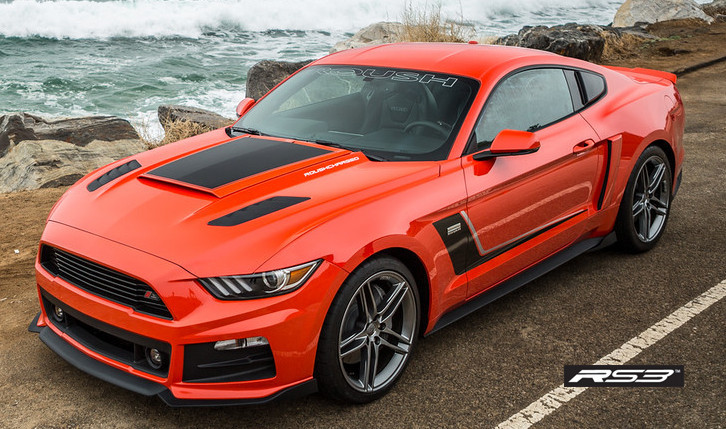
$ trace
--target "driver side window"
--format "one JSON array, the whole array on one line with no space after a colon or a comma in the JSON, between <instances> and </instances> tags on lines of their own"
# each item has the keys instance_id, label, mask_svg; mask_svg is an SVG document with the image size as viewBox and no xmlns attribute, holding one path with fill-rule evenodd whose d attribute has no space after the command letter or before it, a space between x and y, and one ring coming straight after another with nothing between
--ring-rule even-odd
<instances>
[{"instance_id":1,"label":"driver side window","mask_svg":"<svg viewBox=\"0 0 726 429\"><path fill-rule=\"evenodd\" d=\"M476 152L488 148L498 133L505 129L525 131L535 131L572 114L574 109L567 82L563 70L554 68L544 68L526 70L512 75L498 85L490 95L475 131L476 145L472 152Z\"/></svg>"}]
</instances>

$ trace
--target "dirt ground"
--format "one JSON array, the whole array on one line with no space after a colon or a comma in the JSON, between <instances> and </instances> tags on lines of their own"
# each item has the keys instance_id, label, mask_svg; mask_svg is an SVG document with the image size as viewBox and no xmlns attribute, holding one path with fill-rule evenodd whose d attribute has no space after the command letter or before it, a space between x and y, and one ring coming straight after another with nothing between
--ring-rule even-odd
<instances>
[{"instance_id":1,"label":"dirt ground","mask_svg":"<svg viewBox=\"0 0 726 429\"><path fill-rule=\"evenodd\" d=\"M726 277L726 104L726 61L679 77L678 85L686 105L686 159L683 182L664 238L652 252L636 256L624 255L608 249L583 256L426 339L419 346L403 379L386 398L368 405L349 407L329 402L318 395L259 407L172 409L156 398L143 397L88 376L62 360L25 329L38 310L32 262L48 211L65 189L51 189L0 195L0 428L176 427L438 427L442 426L493 427L561 383L563 364L591 364ZM633 364L685 364L686 388L592 388L538 423L542 427L726 427L726 301L722 300L637 357ZM617 59L617 65L657 68L672 71L726 55L726 23L700 29L693 27L663 28L663 40L646 45L634 57Z\"/></svg>"}]
</instances>

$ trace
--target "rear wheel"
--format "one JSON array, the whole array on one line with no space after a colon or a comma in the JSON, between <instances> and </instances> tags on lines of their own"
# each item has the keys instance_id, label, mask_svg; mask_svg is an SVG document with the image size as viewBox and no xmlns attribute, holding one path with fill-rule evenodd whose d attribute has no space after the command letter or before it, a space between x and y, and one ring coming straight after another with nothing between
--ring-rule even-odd
<instances>
[{"instance_id":1,"label":"rear wheel","mask_svg":"<svg viewBox=\"0 0 726 429\"><path fill-rule=\"evenodd\" d=\"M652 146L647 148L639 158L629 179L620 207L616 224L616 232L619 244L624 250L634 253L644 252L653 248L664 232L670 210L672 174L668 160L663 150L656 146Z\"/></svg>"},{"instance_id":2,"label":"rear wheel","mask_svg":"<svg viewBox=\"0 0 726 429\"><path fill-rule=\"evenodd\" d=\"M334 399L357 403L364 403L380 398L394 385L405 369L417 338L419 326L419 300L415 282L412 275L405 265L396 259L388 257L377 257L366 262L353 272L344 283L333 302L325 321L319 342L316 366L316 376L322 393Z\"/></svg>"}]
</instances>

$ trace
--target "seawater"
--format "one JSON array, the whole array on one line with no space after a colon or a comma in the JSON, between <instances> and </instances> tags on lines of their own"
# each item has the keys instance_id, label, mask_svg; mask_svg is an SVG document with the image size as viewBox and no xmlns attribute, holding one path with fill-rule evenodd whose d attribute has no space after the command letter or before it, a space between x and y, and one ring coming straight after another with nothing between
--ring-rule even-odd
<instances>
[{"instance_id":1,"label":"seawater","mask_svg":"<svg viewBox=\"0 0 726 429\"><path fill-rule=\"evenodd\" d=\"M247 71L256 62L265 59L296 61L322 57L336 43L371 23L387 20L401 20L406 5L426 9L436 2L424 0L351 0L335 3L325 0L221 0L205 1L183 0L120 0L110 1L40 0L0 0L0 112L26 111L48 117L107 114L129 118L137 127L145 124L158 132L155 109L161 104L182 104L209 109L233 118L235 105L243 98ZM478 36L512 34L525 25L555 25L569 22L609 24L622 0L442 0L443 16L472 25Z\"/></svg>"}]
</instances>

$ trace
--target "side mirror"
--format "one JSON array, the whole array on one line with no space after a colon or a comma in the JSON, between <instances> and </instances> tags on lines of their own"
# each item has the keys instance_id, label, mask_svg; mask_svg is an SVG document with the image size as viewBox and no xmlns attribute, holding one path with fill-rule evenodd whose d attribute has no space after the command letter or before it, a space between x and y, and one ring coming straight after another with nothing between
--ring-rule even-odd
<instances>
[{"instance_id":1,"label":"side mirror","mask_svg":"<svg viewBox=\"0 0 726 429\"><path fill-rule=\"evenodd\" d=\"M236 109L236 113L238 117L241 117L251 109L255 103L255 100L252 98L245 98L237 105Z\"/></svg>"},{"instance_id":2,"label":"side mirror","mask_svg":"<svg viewBox=\"0 0 726 429\"><path fill-rule=\"evenodd\" d=\"M512 130L502 130L495 138L489 149L472 155L474 160L484 160L502 156L511 156L528 154L536 152L540 147L540 143L535 134L531 132Z\"/></svg>"}]
</instances>

